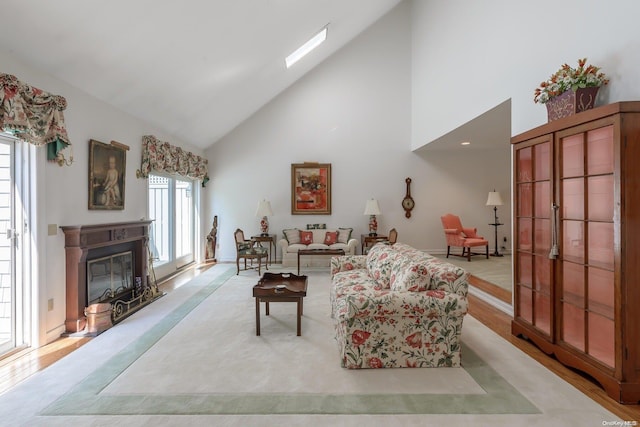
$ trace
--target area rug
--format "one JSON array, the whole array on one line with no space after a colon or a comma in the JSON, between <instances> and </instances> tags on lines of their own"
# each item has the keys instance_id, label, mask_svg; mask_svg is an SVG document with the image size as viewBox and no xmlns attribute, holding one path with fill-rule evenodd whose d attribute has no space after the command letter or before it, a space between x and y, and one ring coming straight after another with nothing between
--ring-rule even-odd
<instances>
[{"instance_id":1,"label":"area rug","mask_svg":"<svg viewBox=\"0 0 640 427\"><path fill-rule=\"evenodd\" d=\"M270 316L261 315L261 336L255 335L255 303L250 291L257 279L255 271L235 275L235 267L218 265L137 313L3 396L0 403L2 425L221 425L453 425L519 425L526 420L526 425L598 425L615 417L469 316L464 320L462 368L362 370L340 369L329 306L330 277L326 269L309 269L309 293L305 301L301 337L296 336L295 303L272 303Z\"/></svg>"}]
</instances>

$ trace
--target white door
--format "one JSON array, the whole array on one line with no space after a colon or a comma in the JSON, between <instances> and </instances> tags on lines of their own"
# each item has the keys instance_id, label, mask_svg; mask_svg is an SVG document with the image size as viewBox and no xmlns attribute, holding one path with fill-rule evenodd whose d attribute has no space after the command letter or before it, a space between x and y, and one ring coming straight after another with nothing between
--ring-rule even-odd
<instances>
[{"instance_id":1,"label":"white door","mask_svg":"<svg viewBox=\"0 0 640 427\"><path fill-rule=\"evenodd\" d=\"M30 294L29 295L28 275L23 274L25 256L21 241L22 236L27 232L28 193L29 171L29 150L24 143L17 141L9 136L0 133L0 354L6 353L29 343L28 333ZM25 161L16 161L17 157Z\"/></svg>"},{"instance_id":2,"label":"white door","mask_svg":"<svg viewBox=\"0 0 640 427\"><path fill-rule=\"evenodd\" d=\"M153 258L153 264L156 277L161 278L171 274L194 261L195 206L194 181L184 178L149 175L149 216L153 221L150 232L150 246Z\"/></svg>"}]
</instances>

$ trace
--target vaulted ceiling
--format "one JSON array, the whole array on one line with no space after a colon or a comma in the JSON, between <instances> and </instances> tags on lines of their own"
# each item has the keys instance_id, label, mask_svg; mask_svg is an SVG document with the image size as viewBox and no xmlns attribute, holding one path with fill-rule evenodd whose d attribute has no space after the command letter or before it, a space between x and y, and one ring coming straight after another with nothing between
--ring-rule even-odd
<instances>
[{"instance_id":1,"label":"vaulted ceiling","mask_svg":"<svg viewBox=\"0 0 640 427\"><path fill-rule=\"evenodd\" d=\"M217 141L306 73L351 40L402 0L112 0L99 2L94 0L3 0L1 6L0 47L36 68L76 87L81 90L196 146L206 148ZM328 23L330 24L327 41L290 69L285 69L284 58Z\"/></svg>"}]
</instances>

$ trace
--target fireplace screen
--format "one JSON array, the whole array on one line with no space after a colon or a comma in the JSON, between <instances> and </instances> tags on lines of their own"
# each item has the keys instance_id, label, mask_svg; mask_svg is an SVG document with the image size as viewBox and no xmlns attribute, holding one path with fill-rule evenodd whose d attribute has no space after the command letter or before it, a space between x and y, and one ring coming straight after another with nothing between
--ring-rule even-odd
<instances>
[{"instance_id":1,"label":"fireplace screen","mask_svg":"<svg viewBox=\"0 0 640 427\"><path fill-rule=\"evenodd\" d=\"M131 291L134 282L133 277L133 253L128 251L108 256L87 261L87 293L88 305L96 303L109 301L122 294Z\"/></svg>"}]
</instances>

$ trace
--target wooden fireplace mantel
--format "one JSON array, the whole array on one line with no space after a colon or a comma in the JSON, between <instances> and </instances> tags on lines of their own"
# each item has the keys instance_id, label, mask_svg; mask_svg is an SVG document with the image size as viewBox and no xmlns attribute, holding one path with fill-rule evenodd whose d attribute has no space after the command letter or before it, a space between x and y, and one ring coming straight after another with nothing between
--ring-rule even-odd
<instances>
[{"instance_id":1,"label":"wooden fireplace mantel","mask_svg":"<svg viewBox=\"0 0 640 427\"><path fill-rule=\"evenodd\" d=\"M149 225L151 220L134 221L104 224L69 226L60 227L65 235L66 269L66 315L65 326L68 333L80 332L85 328L86 322L84 310L87 305L87 261L94 254L101 256L109 255L124 250L132 250L134 254L134 276L141 278L143 286L146 286L148 273L147 267L148 259L147 246L149 235Z\"/></svg>"}]
</instances>

